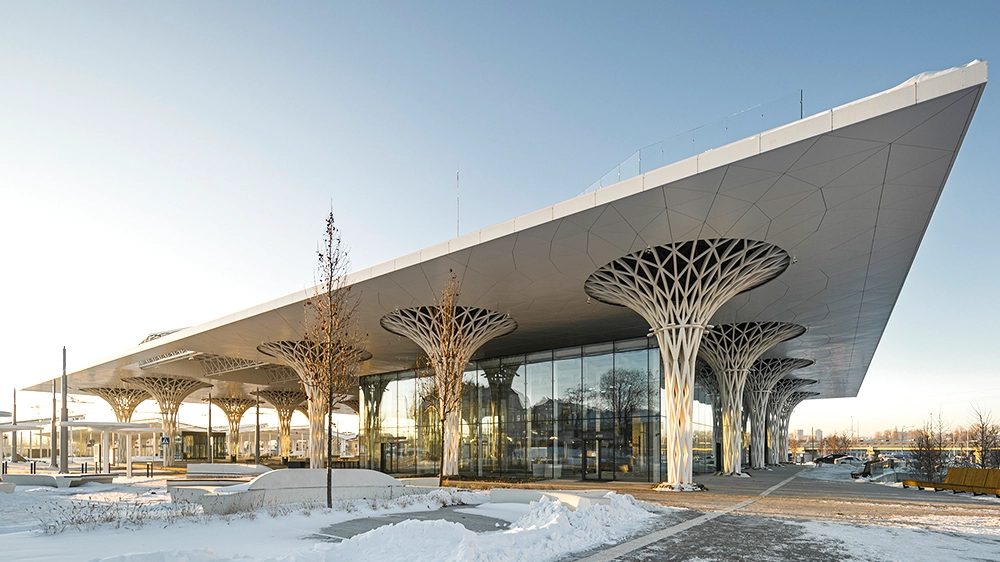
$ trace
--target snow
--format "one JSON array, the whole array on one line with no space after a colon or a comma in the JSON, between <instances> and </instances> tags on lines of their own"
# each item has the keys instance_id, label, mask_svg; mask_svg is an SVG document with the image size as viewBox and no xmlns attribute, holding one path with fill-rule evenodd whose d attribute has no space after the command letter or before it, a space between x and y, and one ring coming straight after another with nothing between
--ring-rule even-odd
<instances>
[{"instance_id":1,"label":"snow","mask_svg":"<svg viewBox=\"0 0 1000 562\"><path fill-rule=\"evenodd\" d=\"M206 516L195 506L170 504L164 479L136 478L111 485L91 483L77 488L18 488L14 494L0 494L0 560L42 562L84 561L97 562L331 562L344 560L390 562L492 562L529 560L541 562L562 559L606 545L617 544L665 524L660 515L675 510L641 502L628 495L609 494L612 503L571 511L558 501L546 498L530 504L490 503L487 492L436 490L425 496L408 496L391 500L338 502L332 510L310 505L279 506L230 516ZM786 522L800 527L806 535L819 541L835 541L847 557L856 560L904 560L911 562L946 560L994 560L1000 550L1000 517L935 515L867 525L822 521ZM363 517L432 511L449 505L461 505L457 512L494 518L510 524L493 532L475 533L450 521L404 519L336 543L324 534L325 527ZM799 477L833 481L850 479L850 466L823 465L799 472ZM58 529L52 523L78 517L78 521ZM106 513L121 515L104 522L93 521ZM90 513L90 523L79 523ZM48 522L49 534L39 522Z\"/></svg>"},{"instance_id":2,"label":"snow","mask_svg":"<svg viewBox=\"0 0 1000 562\"><path fill-rule=\"evenodd\" d=\"M135 479L121 484L87 484L77 488L18 488L14 494L0 496L0 538L4 560L49 562L88 560L94 562L216 562L224 559L267 562L320 562L342 560L396 562L465 560L487 562L525 558L540 561L551 560L606 544L618 543L640 528L661 509L625 495L610 494L611 505L596 505L573 512L557 501L547 499L529 504L491 504L485 492L435 490L424 496L407 496L391 500L361 500L338 502L332 510L310 505L281 506L228 516L206 516L193 504L170 504L165 479ZM456 523L440 520L409 520L379 528L338 543L324 541L323 527L362 517L434 510L446 505L465 505L461 511L512 522L505 530L476 534Z\"/></svg>"},{"instance_id":3,"label":"snow","mask_svg":"<svg viewBox=\"0 0 1000 562\"><path fill-rule=\"evenodd\" d=\"M931 528L925 529L899 524L890 526L882 525L855 525L819 521L800 523L808 534L818 539L832 539L842 543L843 552L853 560L924 562L997 560L1000 544L997 538L1000 534L1000 519L975 517L928 517L926 523Z\"/></svg>"}]
</instances>

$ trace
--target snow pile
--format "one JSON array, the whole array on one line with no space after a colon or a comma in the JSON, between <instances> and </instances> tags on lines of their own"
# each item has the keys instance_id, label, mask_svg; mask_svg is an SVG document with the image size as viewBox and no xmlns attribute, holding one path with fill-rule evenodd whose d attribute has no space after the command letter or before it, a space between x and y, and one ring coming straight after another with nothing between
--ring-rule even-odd
<instances>
[{"instance_id":1,"label":"snow pile","mask_svg":"<svg viewBox=\"0 0 1000 562\"><path fill-rule=\"evenodd\" d=\"M522 559L536 561L551 560L606 544L616 544L637 529L653 515L631 496L611 494L611 505L595 505L572 512L559 502L546 498L532 503L526 513L505 530L477 535L459 524L440 520L425 521L411 520L378 528L339 543L322 543L307 549L274 558L257 559L272 562L338 562L344 560L390 562L496 562ZM102 562L216 562L228 560L210 549L180 551L163 551L144 554L132 554L102 559ZM442 491L439 500L449 501L464 493ZM241 560L254 560L241 556Z\"/></svg>"}]
</instances>

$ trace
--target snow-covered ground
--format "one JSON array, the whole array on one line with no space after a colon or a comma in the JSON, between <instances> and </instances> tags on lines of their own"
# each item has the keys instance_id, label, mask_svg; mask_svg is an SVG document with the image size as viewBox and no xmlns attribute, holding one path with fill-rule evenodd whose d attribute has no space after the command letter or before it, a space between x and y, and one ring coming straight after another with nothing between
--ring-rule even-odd
<instances>
[{"instance_id":1,"label":"snow-covered ground","mask_svg":"<svg viewBox=\"0 0 1000 562\"><path fill-rule=\"evenodd\" d=\"M332 511L319 506L285 506L229 516L204 516L196 506L170 504L165 480L138 478L112 485L92 484L70 489L20 488L13 494L0 494L0 559L4 561L197 562L242 561L307 562L350 561L409 562L563 560L604 545L621 543L656 529L668 528L691 516L677 517L677 511L640 502L627 495L612 495L612 503L571 512L559 503L546 500L529 504L490 504L488 493L438 490L426 496L412 496L390 501L354 501L338 503ZM829 545L845 560L965 561L1000 560L1000 511L997 517L930 516L893 524L867 525L822 521L771 521L776 525L792 525L806 538ZM325 527L364 517L432 511L448 505L461 505L458 512L487 516L511 523L495 531L476 534L456 522L407 519L337 542L324 535ZM851 467L826 465L800 472L798 477L825 480L850 480ZM705 560L696 556L676 560ZM698 528L683 533L698 534Z\"/></svg>"},{"instance_id":2,"label":"snow-covered ground","mask_svg":"<svg viewBox=\"0 0 1000 562\"><path fill-rule=\"evenodd\" d=\"M340 501L332 510L316 506L285 506L229 516L204 516L196 506L170 504L164 480L134 479L130 482L110 485L92 484L70 489L20 488L13 494L0 494L0 559L5 561L212 562L223 560L302 562L345 560L392 562L397 561L450 561L552 560L605 544L620 542L659 514L671 510L636 501L631 496L613 495L612 504L571 512L559 502L544 500L529 505L491 504L487 493L479 492L436 490L426 496L411 496L389 501ZM510 525L495 532L476 534L452 522L408 520L365 533L339 543L325 541L321 529L338 523L367 516L435 510L447 505L466 505L461 511L510 521Z\"/></svg>"}]
</instances>

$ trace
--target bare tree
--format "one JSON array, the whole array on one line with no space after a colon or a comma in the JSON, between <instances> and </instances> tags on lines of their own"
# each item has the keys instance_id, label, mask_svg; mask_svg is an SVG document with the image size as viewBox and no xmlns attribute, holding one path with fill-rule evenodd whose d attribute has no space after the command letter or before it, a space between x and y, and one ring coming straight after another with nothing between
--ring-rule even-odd
<instances>
[{"instance_id":1,"label":"bare tree","mask_svg":"<svg viewBox=\"0 0 1000 562\"><path fill-rule=\"evenodd\" d=\"M444 477L457 475L459 446L461 436L460 413L462 403L464 374L470 352L470 342L456 320L456 307L460 293L460 287L456 275L452 271L447 285L431 310L432 332L438 341L426 359L428 368L420 369L422 373L433 372L433 377L425 378L425 395L430 399L429 404L437 413L441 427L440 440L441 451L439 485L443 485Z\"/></svg>"},{"instance_id":2,"label":"bare tree","mask_svg":"<svg viewBox=\"0 0 1000 562\"><path fill-rule=\"evenodd\" d=\"M939 416L937 426L932 420L927 422L922 429L917 431L917 435L913 442L916 468L923 478L931 482L937 482L941 481L947 469L946 465L947 457L945 447L945 435L946 431L942 420Z\"/></svg>"},{"instance_id":3,"label":"bare tree","mask_svg":"<svg viewBox=\"0 0 1000 562\"><path fill-rule=\"evenodd\" d=\"M824 437L822 443L823 449L831 454L847 454L854 444L853 440L849 432L845 431L843 432L835 432L832 434Z\"/></svg>"},{"instance_id":4,"label":"bare tree","mask_svg":"<svg viewBox=\"0 0 1000 562\"><path fill-rule=\"evenodd\" d=\"M321 391L311 393L309 398L321 400L319 420L311 420L311 423L322 423L324 409L326 426L318 431L326 434L327 506L332 507L332 411L358 390L359 363L371 357L363 348L367 338L357 327L357 311L360 299L351 293L351 287L346 280L349 264L348 253L342 242L340 232L336 226L332 210L327 217L323 243L318 252L316 293L305 303L305 342L310 352L305 355L310 378L306 385ZM311 466L316 467L316 452L310 451Z\"/></svg>"},{"instance_id":5,"label":"bare tree","mask_svg":"<svg viewBox=\"0 0 1000 562\"><path fill-rule=\"evenodd\" d=\"M981 409L975 404L972 408L972 424L968 430L969 442L972 451L975 457L973 461L974 465L980 468L1000 468L1000 426L994 420L990 411Z\"/></svg>"}]
</instances>

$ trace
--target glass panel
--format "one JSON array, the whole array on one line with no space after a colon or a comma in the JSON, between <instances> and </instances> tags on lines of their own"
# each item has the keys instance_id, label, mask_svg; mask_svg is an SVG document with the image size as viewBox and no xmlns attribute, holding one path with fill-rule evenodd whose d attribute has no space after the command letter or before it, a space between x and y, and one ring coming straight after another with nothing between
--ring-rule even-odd
<instances>
[{"instance_id":1,"label":"glass panel","mask_svg":"<svg viewBox=\"0 0 1000 562\"><path fill-rule=\"evenodd\" d=\"M552 454L549 438L552 434L554 421L553 414L554 407L553 394L552 365L550 361L538 363L530 363L526 365L526 400L528 407L526 425L526 429L529 441L528 462L532 463L532 474L541 477L544 473L543 464L548 464L551 468Z\"/></svg>"},{"instance_id":2,"label":"glass panel","mask_svg":"<svg viewBox=\"0 0 1000 562\"><path fill-rule=\"evenodd\" d=\"M400 378L396 387L397 392L396 399L396 464L395 471L401 473L416 473L416 455L417 451L416 436L416 427L417 423L416 412L416 380L412 378Z\"/></svg>"},{"instance_id":3,"label":"glass panel","mask_svg":"<svg viewBox=\"0 0 1000 562\"><path fill-rule=\"evenodd\" d=\"M606 408L614 422L614 462L617 478L631 479L645 481L650 480L649 446L647 429L649 390L648 353L645 349L616 353L614 359L614 370L602 377L601 386Z\"/></svg>"},{"instance_id":4,"label":"glass panel","mask_svg":"<svg viewBox=\"0 0 1000 562\"><path fill-rule=\"evenodd\" d=\"M553 360L553 386L556 399L554 406L556 419L551 437L552 445L553 470L560 469L563 476L570 475L580 475L583 443L580 438L580 413L582 405L582 357Z\"/></svg>"}]
</instances>

